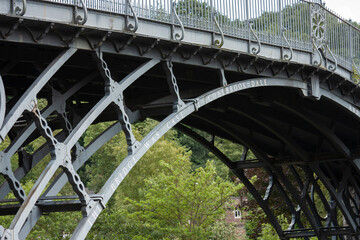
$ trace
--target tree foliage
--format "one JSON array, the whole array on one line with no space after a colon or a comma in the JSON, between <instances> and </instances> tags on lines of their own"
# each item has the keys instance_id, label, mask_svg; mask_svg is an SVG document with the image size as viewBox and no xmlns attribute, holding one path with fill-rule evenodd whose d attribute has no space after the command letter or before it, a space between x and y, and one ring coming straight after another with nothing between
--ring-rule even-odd
<instances>
[{"instance_id":1,"label":"tree foliage","mask_svg":"<svg viewBox=\"0 0 360 240\"><path fill-rule=\"evenodd\" d=\"M145 186L145 198L139 201L129 200L136 207L136 211L131 216L153 228L163 232L165 236L170 238L191 239L206 239L210 237L211 233L208 228L213 225L219 217L225 213L225 205L241 186L237 186L230 182L225 181L216 175L216 171L213 163L209 161L204 168L200 167L191 173L191 162L186 159L180 158L170 164L162 161L164 169L160 174L147 180Z\"/></svg>"}]
</instances>

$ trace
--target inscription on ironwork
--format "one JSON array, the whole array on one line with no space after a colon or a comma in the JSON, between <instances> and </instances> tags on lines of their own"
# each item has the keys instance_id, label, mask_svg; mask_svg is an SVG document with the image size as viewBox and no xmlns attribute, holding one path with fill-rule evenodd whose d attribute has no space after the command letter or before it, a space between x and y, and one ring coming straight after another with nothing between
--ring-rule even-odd
<instances>
[{"instance_id":1,"label":"inscription on ironwork","mask_svg":"<svg viewBox=\"0 0 360 240\"><path fill-rule=\"evenodd\" d=\"M360 111L356 108L351 105L349 105L349 110L355 114L360 117Z\"/></svg>"},{"instance_id":2,"label":"inscription on ironwork","mask_svg":"<svg viewBox=\"0 0 360 240\"><path fill-rule=\"evenodd\" d=\"M98 207L100 206L96 206L96 207L93 211L90 216L95 220L91 221L90 218L87 220L87 222L91 227L93 224L94 223L101 212L102 210Z\"/></svg>"},{"instance_id":3,"label":"inscription on ironwork","mask_svg":"<svg viewBox=\"0 0 360 240\"><path fill-rule=\"evenodd\" d=\"M261 79L259 80L254 80L246 81L232 85L229 85L210 94L206 97L206 103L212 102L213 101L224 96L240 90L243 90L249 88L264 86L267 86L267 79Z\"/></svg>"},{"instance_id":4,"label":"inscription on ironwork","mask_svg":"<svg viewBox=\"0 0 360 240\"><path fill-rule=\"evenodd\" d=\"M251 80L242 82L235 84L229 85L214 92L205 97L205 102L208 103L213 101L226 95L242 90L249 88L259 87L268 85L267 79L260 79L256 80ZM139 158L138 157L132 156L128 163L123 166L119 173L117 177L116 176L110 186L114 192L120 184L124 179L129 172L135 165ZM166 128L166 132L180 122L185 118L184 112L179 112L167 121L164 125ZM143 145L147 150L161 138L163 130L160 129L154 133Z\"/></svg>"},{"instance_id":5,"label":"inscription on ironwork","mask_svg":"<svg viewBox=\"0 0 360 240\"><path fill-rule=\"evenodd\" d=\"M166 123L167 128L169 129L171 128L181 121L184 117L183 113L181 112L178 114L173 118Z\"/></svg>"},{"instance_id":6,"label":"inscription on ironwork","mask_svg":"<svg viewBox=\"0 0 360 240\"><path fill-rule=\"evenodd\" d=\"M133 156L130 160L121 170L118 175L118 177L116 177L111 185L112 190L115 191L120 184L124 179L129 172L135 165L137 163L137 159Z\"/></svg>"}]
</instances>

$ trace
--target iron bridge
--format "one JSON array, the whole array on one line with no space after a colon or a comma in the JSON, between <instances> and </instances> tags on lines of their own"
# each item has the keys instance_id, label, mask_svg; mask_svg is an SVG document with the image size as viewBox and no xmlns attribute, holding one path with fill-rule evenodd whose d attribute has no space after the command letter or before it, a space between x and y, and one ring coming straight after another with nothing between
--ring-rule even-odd
<instances>
[{"instance_id":1,"label":"iron bridge","mask_svg":"<svg viewBox=\"0 0 360 240\"><path fill-rule=\"evenodd\" d=\"M175 128L185 133L207 148L223 161L246 186L266 214L281 239L316 237L320 239L360 239L360 91L357 78L360 61L360 30L328 9L319 1L291 0L160 0L0 0L0 143L9 138L10 143L0 154L0 174L6 179L0 186L0 215L14 215L11 226L0 227L0 240L25 239L42 215L51 212L81 211L83 216L70 239L84 239L116 189L128 173L154 143L170 129ZM119 132L124 132L128 146L128 154L97 194L88 194L77 172L98 149ZM231 141L244 147L242 159L231 160L210 141L193 132L194 128ZM293 217L288 229L282 229L270 204L274 191L280 192L281 200ZM50 152L51 159L27 196L20 181ZM130 124L147 118L156 119L159 123L143 140L135 140ZM248 180L245 169L261 168L268 174L269 184L265 193L260 191ZM93 123L115 121L108 129L98 133L98 137L84 148L78 140ZM26 146L41 135L48 141L31 155L26 150ZM56 196L68 181L77 196ZM15 170L10 160L12 156L18 156L18 166ZM38 106L38 99L47 99L47 105L44 109ZM248 149L255 154L256 159L247 158ZM6 198L11 191L16 199ZM320 207L326 211L325 216L319 212ZM314 202L314 195L318 196L319 202ZM61 173L55 177L60 167Z\"/></svg>"}]
</instances>

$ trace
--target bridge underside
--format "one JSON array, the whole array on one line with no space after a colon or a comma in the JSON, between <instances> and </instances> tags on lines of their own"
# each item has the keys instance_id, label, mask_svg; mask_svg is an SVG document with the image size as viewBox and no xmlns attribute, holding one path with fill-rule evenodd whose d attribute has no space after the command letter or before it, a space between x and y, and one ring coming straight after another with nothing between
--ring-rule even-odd
<instances>
[{"instance_id":1,"label":"bridge underside","mask_svg":"<svg viewBox=\"0 0 360 240\"><path fill-rule=\"evenodd\" d=\"M103 53L99 48L92 51L45 46L38 44L20 44L4 41L0 45L0 72L7 97L0 100L1 139L9 138L11 143L1 154L0 172L6 179L0 188L1 206L0 215L16 215L9 229L0 229L0 236L24 239L42 214L50 212L82 211L84 217L75 231L73 239L83 239L124 176L120 174L126 166L129 170L156 140L171 128L175 127L192 137L219 157L246 186L265 212L281 238L316 236L320 239L327 239L332 235L344 240L348 235L359 239L360 213L360 147L360 120L357 104L359 91L355 85L341 77L326 70L289 62L276 62L247 55L240 56L233 61L232 52L221 55L230 65L224 68L215 49L204 49L199 53L196 46L183 46L175 49L173 43L163 42L155 47L152 41L140 41L129 44L130 53ZM114 173L96 196L87 194L76 172L94 152L120 131L124 131L127 138L129 155ZM245 151L242 159L230 159L218 150L210 141L199 136L193 129L198 129L241 145ZM27 197L19 181L51 151L52 159ZM100 134L98 139L84 149L77 141L91 124L105 121L117 121L114 125ZM137 142L132 133L130 124L148 118L159 120L159 124L142 142ZM265 192L258 191L248 179L247 169L260 168L268 175L269 186ZM281 229L270 203L280 200L294 219L288 229ZM68 180L78 196L62 197L70 201L58 201L61 197L54 198ZM30 155L23 148L41 135L49 141ZM11 172L10 157L17 154L19 158L18 169ZM56 178L50 186L46 186L60 166L65 173ZM16 200L4 200L10 191L14 193ZM250 159L247 149L254 153L257 159ZM39 106L44 102L48 104L44 109ZM55 139L52 133L59 130Z\"/></svg>"}]
</instances>

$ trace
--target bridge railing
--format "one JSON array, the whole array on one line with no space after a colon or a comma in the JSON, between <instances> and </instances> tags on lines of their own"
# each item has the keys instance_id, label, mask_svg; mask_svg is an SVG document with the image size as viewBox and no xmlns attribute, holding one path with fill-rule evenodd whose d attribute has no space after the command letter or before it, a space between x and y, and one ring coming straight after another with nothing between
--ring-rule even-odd
<instances>
[{"instance_id":1,"label":"bridge railing","mask_svg":"<svg viewBox=\"0 0 360 240\"><path fill-rule=\"evenodd\" d=\"M211 31L217 34L222 34L249 40L256 43L265 44L277 45L289 49L295 49L314 53L319 58L327 58L334 66L327 69L335 71L337 63L355 73L360 67L360 30L347 21L337 15L323 5L321 0L131 0L43 0L54 2L79 6L83 3L90 9L132 16L135 12L137 17L178 25L181 23L176 19L177 14L181 22L185 27ZM258 49L250 53L256 54L262 49ZM322 61L314 61L315 65L320 65ZM291 60L290 55L284 60Z\"/></svg>"},{"instance_id":2,"label":"bridge railing","mask_svg":"<svg viewBox=\"0 0 360 240\"><path fill-rule=\"evenodd\" d=\"M325 39L328 43L329 47L336 57L340 65L351 68L359 67L360 51L360 33L358 29L348 22L344 20L330 10L327 10L326 19L326 39Z\"/></svg>"}]
</instances>

